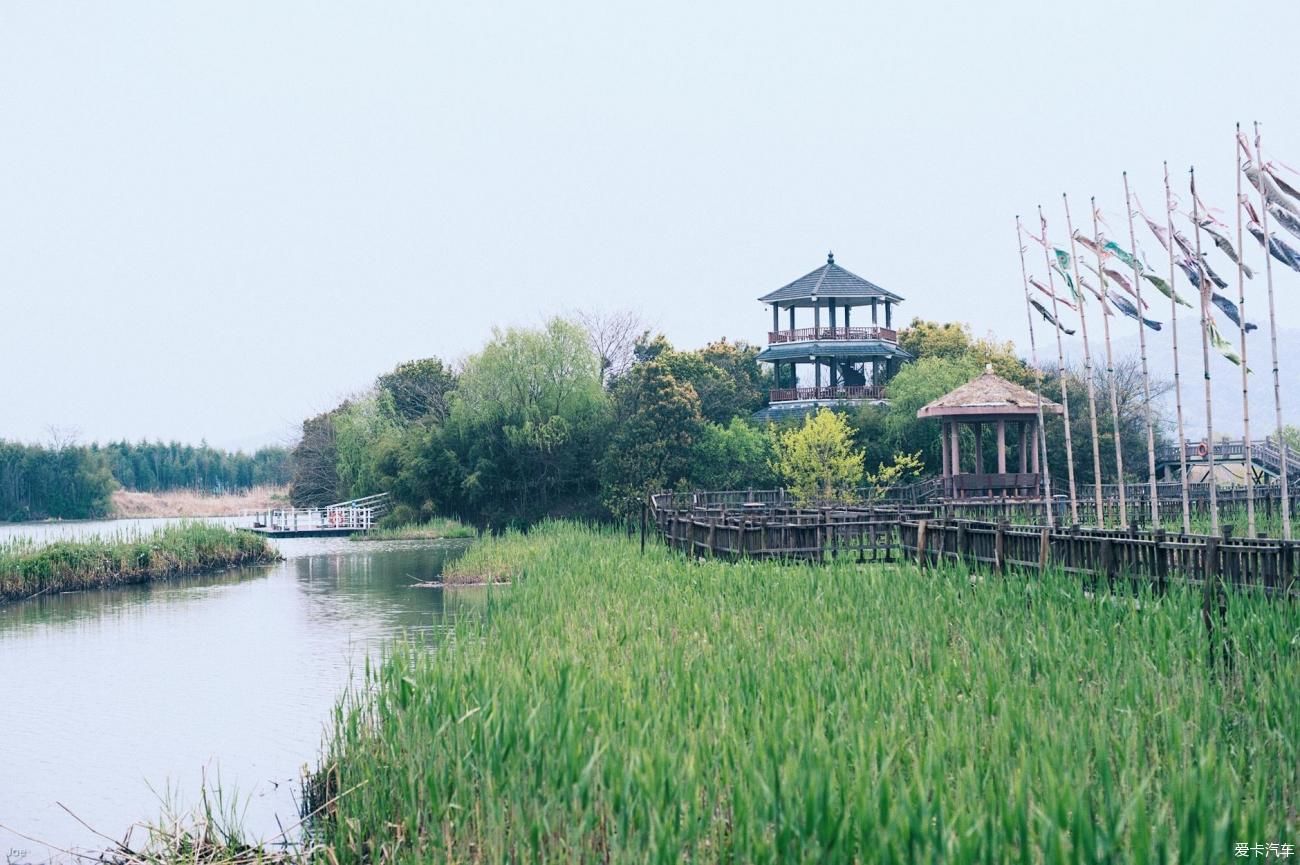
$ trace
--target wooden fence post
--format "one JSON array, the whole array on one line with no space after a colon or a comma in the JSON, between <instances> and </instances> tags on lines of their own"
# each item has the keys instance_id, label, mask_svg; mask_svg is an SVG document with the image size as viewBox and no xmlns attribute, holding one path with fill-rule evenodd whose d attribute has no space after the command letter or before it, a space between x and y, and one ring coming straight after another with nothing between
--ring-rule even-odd
<instances>
[{"instance_id":1,"label":"wooden fence post","mask_svg":"<svg viewBox=\"0 0 1300 865\"><path fill-rule=\"evenodd\" d=\"M647 503L644 499L641 504L640 535L640 553L644 556L646 542L647 520L647 513L648 507Z\"/></svg>"},{"instance_id":2,"label":"wooden fence post","mask_svg":"<svg viewBox=\"0 0 1300 865\"><path fill-rule=\"evenodd\" d=\"M1040 529L1040 540L1039 547L1038 568L1040 576L1045 574L1048 566L1050 551L1050 530L1045 526Z\"/></svg>"},{"instance_id":3,"label":"wooden fence post","mask_svg":"<svg viewBox=\"0 0 1300 865\"><path fill-rule=\"evenodd\" d=\"M1007 570L1005 556L1005 533L1007 525L1005 519L1001 519L996 526L995 535L995 547L994 551L995 567L997 572L1005 574Z\"/></svg>"},{"instance_id":4,"label":"wooden fence post","mask_svg":"<svg viewBox=\"0 0 1300 865\"><path fill-rule=\"evenodd\" d=\"M1155 589L1158 594L1163 594L1167 589L1169 565L1168 558L1168 551L1165 546L1166 531L1162 528L1157 528L1154 532L1154 573Z\"/></svg>"},{"instance_id":5,"label":"wooden fence post","mask_svg":"<svg viewBox=\"0 0 1300 865\"><path fill-rule=\"evenodd\" d=\"M926 563L926 544L927 522L924 518L918 521L917 529L916 552L916 561L918 568L924 570Z\"/></svg>"}]
</instances>

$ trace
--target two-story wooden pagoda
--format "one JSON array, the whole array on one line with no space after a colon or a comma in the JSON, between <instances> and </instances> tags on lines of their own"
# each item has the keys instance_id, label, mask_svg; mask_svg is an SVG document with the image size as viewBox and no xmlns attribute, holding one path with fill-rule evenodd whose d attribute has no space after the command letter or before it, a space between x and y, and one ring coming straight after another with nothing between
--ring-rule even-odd
<instances>
[{"instance_id":1,"label":"two-story wooden pagoda","mask_svg":"<svg viewBox=\"0 0 1300 865\"><path fill-rule=\"evenodd\" d=\"M766 348L756 359L773 364L777 386L770 394L770 404L755 415L756 419L775 420L797 413L805 413L823 405L831 407L865 403L880 403L886 401L886 383L911 356L899 347L893 323L894 307L904 299L837 265L831 253L825 265L758 299L772 308L772 327ZM810 310L812 321L796 322L796 309ZM853 325L853 309L858 308L860 325ZM865 309L869 309L870 322L860 321ZM782 322L782 311L789 316Z\"/></svg>"}]
</instances>

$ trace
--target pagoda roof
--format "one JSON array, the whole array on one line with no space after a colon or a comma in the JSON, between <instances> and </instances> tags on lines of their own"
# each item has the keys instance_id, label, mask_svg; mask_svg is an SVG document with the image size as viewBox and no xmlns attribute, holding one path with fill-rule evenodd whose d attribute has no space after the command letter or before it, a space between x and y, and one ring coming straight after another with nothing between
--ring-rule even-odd
<instances>
[{"instance_id":1,"label":"pagoda roof","mask_svg":"<svg viewBox=\"0 0 1300 865\"><path fill-rule=\"evenodd\" d=\"M822 340L770 345L762 350L755 359L760 362L805 361L813 356L835 358L845 360L863 360L880 357L887 358L897 358L905 361L913 359L912 355L891 342L880 340Z\"/></svg>"},{"instance_id":2,"label":"pagoda roof","mask_svg":"<svg viewBox=\"0 0 1300 865\"><path fill-rule=\"evenodd\" d=\"M826 264L790 283L781 288L759 298L761 302L787 306L800 305L798 301L815 301L820 298L864 300L879 299L897 303L902 302L903 298L888 291L836 264L832 252L827 258Z\"/></svg>"},{"instance_id":3,"label":"pagoda roof","mask_svg":"<svg viewBox=\"0 0 1300 865\"><path fill-rule=\"evenodd\" d=\"M1032 415L1037 413L1040 397L1034 392L993 373L992 365L988 364L983 374L922 407L917 413L917 418L930 418L960 416L989 416ZM1062 406L1045 398L1041 398L1042 409L1045 413L1060 414L1064 411Z\"/></svg>"}]
</instances>

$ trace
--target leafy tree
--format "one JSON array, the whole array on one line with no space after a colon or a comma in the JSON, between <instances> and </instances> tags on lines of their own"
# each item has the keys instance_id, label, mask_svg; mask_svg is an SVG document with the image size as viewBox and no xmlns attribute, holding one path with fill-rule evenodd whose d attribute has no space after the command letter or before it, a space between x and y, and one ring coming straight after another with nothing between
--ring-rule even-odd
<instances>
[{"instance_id":1,"label":"leafy tree","mask_svg":"<svg viewBox=\"0 0 1300 865\"><path fill-rule=\"evenodd\" d=\"M541 330L520 329L498 330L483 350L466 361L451 407L445 440L458 459L464 506L490 523L527 521L549 513L588 513L598 497L596 468L607 431L608 399L601 387L598 360L590 348L585 330L573 322L555 317Z\"/></svg>"},{"instance_id":2,"label":"leafy tree","mask_svg":"<svg viewBox=\"0 0 1300 865\"><path fill-rule=\"evenodd\" d=\"M917 418L917 411L925 405L975 377L981 371L974 359L967 356L950 357L930 356L904 366L889 384L890 407L884 423L887 448L890 452L919 453L927 469L934 474L941 470L940 421Z\"/></svg>"},{"instance_id":3,"label":"leafy tree","mask_svg":"<svg viewBox=\"0 0 1300 865\"><path fill-rule=\"evenodd\" d=\"M333 420L334 414L346 410L349 404L345 403L336 409L305 420L302 429L302 437L294 448L292 457L294 472L290 492L291 504L296 507L318 507L339 501L347 496L340 495L340 482L338 472L338 453L336 443L336 432Z\"/></svg>"},{"instance_id":4,"label":"leafy tree","mask_svg":"<svg viewBox=\"0 0 1300 865\"><path fill-rule=\"evenodd\" d=\"M437 358L429 358L401 363L393 370L378 377L375 388L390 399L393 410L400 419L408 422L427 417L437 424L445 421L449 408L450 397L456 386L456 377L453 371Z\"/></svg>"},{"instance_id":5,"label":"leafy tree","mask_svg":"<svg viewBox=\"0 0 1300 865\"><path fill-rule=\"evenodd\" d=\"M616 383L614 390L615 426L600 471L605 506L613 514L623 517L631 514L648 493L669 488L687 476L694 442L702 424L699 399L691 384L677 380L660 358L634 367Z\"/></svg>"},{"instance_id":6,"label":"leafy tree","mask_svg":"<svg viewBox=\"0 0 1300 865\"><path fill-rule=\"evenodd\" d=\"M719 490L742 489L767 489L777 486L777 481L771 467L774 456L772 435L743 418L735 417L726 425L704 422L691 450L689 477L691 485L697 489Z\"/></svg>"},{"instance_id":7,"label":"leafy tree","mask_svg":"<svg viewBox=\"0 0 1300 865\"><path fill-rule=\"evenodd\" d=\"M775 444L776 458L772 467L799 502L850 498L863 479L864 454L853 447L851 428L841 414L823 408L807 418L801 427L778 433Z\"/></svg>"},{"instance_id":8,"label":"leafy tree","mask_svg":"<svg viewBox=\"0 0 1300 865\"><path fill-rule=\"evenodd\" d=\"M344 498L358 498L382 491L379 473L375 458L379 442L398 433L399 423L390 391L385 390L366 395L351 401L342 409L333 414L335 465L338 480L337 488Z\"/></svg>"},{"instance_id":9,"label":"leafy tree","mask_svg":"<svg viewBox=\"0 0 1300 865\"><path fill-rule=\"evenodd\" d=\"M952 360L963 358L969 353L972 341L968 325L957 322L941 323L914 318L910 324L898 332L899 346L919 360L923 358L944 358Z\"/></svg>"},{"instance_id":10,"label":"leafy tree","mask_svg":"<svg viewBox=\"0 0 1300 865\"><path fill-rule=\"evenodd\" d=\"M924 464L919 452L912 454L895 454L892 462L888 465L881 463L875 473L866 473L866 480L872 491L871 494L873 499L883 498L890 490L919 476L924 470Z\"/></svg>"}]
</instances>

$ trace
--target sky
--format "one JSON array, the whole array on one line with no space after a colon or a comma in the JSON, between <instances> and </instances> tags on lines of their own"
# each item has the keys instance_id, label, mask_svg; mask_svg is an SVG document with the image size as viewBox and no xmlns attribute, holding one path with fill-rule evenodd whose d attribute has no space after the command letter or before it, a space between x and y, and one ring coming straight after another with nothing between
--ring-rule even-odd
<instances>
[{"instance_id":1,"label":"sky","mask_svg":"<svg viewBox=\"0 0 1300 865\"><path fill-rule=\"evenodd\" d=\"M1089 197L1094 195L1114 237L1127 240L1121 171L1150 211L1163 201L1162 160L1180 191L1194 165L1203 199L1232 221L1234 123L1262 123L1266 155L1300 167L1300 113L1294 110L1293 40L1300 31L1300 3L1269 0L1252 4L986 2L967 4L700 2L144 3L4 2L0 11L0 439L176 439L242 449L290 441L301 418L329 408L402 360L435 355L455 362L478 350L496 327L535 326L556 313L633 310L683 348L724 337L762 342L771 316L756 298L819 266L832 249L838 263L907 299L899 316L960 321L1029 350L1014 219L1044 205L1053 237L1065 240L1062 193L1069 193L1074 221L1089 231ZM1300 274L1275 269L1279 320L1300 325ZM1249 285L1254 319L1266 309L1260 280ZM1043 276L1041 251L1030 244L1030 273ZM1154 257L1159 247L1143 232L1138 243Z\"/></svg>"}]
</instances>

